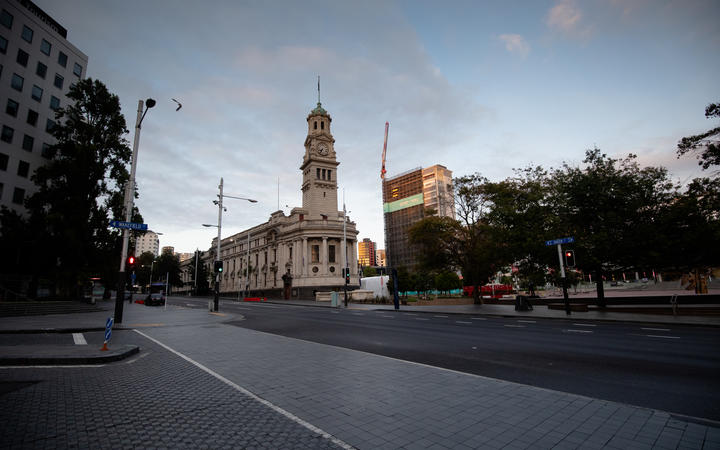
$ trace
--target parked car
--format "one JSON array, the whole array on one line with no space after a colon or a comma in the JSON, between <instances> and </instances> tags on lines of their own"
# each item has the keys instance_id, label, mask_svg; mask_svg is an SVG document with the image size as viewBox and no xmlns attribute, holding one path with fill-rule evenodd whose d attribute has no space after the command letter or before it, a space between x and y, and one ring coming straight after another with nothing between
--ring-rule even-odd
<instances>
[{"instance_id":1,"label":"parked car","mask_svg":"<svg viewBox=\"0 0 720 450\"><path fill-rule=\"evenodd\" d=\"M148 306L164 305L166 300L164 294L162 293L152 293L147 296L145 300L145 305Z\"/></svg>"}]
</instances>

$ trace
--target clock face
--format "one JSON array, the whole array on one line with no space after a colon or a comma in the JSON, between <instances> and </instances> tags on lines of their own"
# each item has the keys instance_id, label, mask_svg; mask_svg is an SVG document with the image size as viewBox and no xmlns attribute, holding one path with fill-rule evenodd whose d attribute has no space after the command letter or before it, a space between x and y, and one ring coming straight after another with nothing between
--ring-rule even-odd
<instances>
[{"instance_id":1,"label":"clock face","mask_svg":"<svg viewBox=\"0 0 720 450\"><path fill-rule=\"evenodd\" d=\"M320 144L317 148L318 153L321 155L325 156L329 154L328 147L324 144Z\"/></svg>"}]
</instances>

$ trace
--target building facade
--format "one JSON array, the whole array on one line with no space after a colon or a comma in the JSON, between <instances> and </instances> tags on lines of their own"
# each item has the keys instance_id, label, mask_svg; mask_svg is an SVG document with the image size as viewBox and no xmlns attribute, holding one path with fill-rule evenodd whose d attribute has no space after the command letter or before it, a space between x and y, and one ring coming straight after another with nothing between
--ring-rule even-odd
<instances>
[{"instance_id":1,"label":"building facade","mask_svg":"<svg viewBox=\"0 0 720 450\"><path fill-rule=\"evenodd\" d=\"M334 146L335 140L331 133L332 118L318 101L317 106L307 116L308 131L304 143L304 152L300 169L302 176L302 206L293 208L287 217L281 209L272 213L268 221L221 240L220 256L224 269L221 275L220 292L224 295L268 296L290 298L315 299L315 292L341 290L345 283L341 270L346 263L351 273L350 288L357 288L359 284L356 249L357 233L356 226L343 211L338 211L337 196L337 168L339 164ZM215 258L216 238L208 251L203 253L203 263L210 269ZM190 268L190 262L180 266Z\"/></svg>"},{"instance_id":2,"label":"building facade","mask_svg":"<svg viewBox=\"0 0 720 450\"><path fill-rule=\"evenodd\" d=\"M358 261L361 267L366 267L373 266L377 265L375 256L376 246L375 242L368 238L364 238L362 241L358 242Z\"/></svg>"},{"instance_id":3,"label":"building facade","mask_svg":"<svg viewBox=\"0 0 720 450\"><path fill-rule=\"evenodd\" d=\"M150 230L149 230L144 233L139 235L135 239L135 255L138 257L144 253L149 252L153 254L156 258L159 254L159 239L158 234Z\"/></svg>"},{"instance_id":4,"label":"building facade","mask_svg":"<svg viewBox=\"0 0 720 450\"><path fill-rule=\"evenodd\" d=\"M441 216L455 217L454 210L454 198L452 180L452 172L440 164L425 168L417 168L383 180L383 205L385 228L386 262L389 268L405 267L411 269L418 263L418 249L410 244L408 234L410 228L417 222L425 217L428 210L432 209Z\"/></svg>"},{"instance_id":5,"label":"building facade","mask_svg":"<svg viewBox=\"0 0 720 450\"><path fill-rule=\"evenodd\" d=\"M38 190L31 178L35 170L47 162L49 146L56 142L51 133L55 122L55 110L66 106L69 101L66 94L73 83L86 75L88 57L67 41L67 30L29 0L0 0L0 105L5 110L0 113L0 205L10 208L21 214L25 214L24 199Z\"/></svg>"},{"instance_id":6,"label":"building facade","mask_svg":"<svg viewBox=\"0 0 720 450\"><path fill-rule=\"evenodd\" d=\"M386 254L385 249L379 249L377 250L376 251L376 263L375 265L379 267L385 267L386 265Z\"/></svg>"}]
</instances>

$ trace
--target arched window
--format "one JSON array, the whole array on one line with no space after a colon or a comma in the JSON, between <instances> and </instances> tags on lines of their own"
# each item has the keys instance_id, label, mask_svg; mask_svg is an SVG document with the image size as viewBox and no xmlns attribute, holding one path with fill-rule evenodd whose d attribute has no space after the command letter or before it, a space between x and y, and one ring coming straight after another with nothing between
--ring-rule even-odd
<instances>
[{"instance_id":1,"label":"arched window","mask_svg":"<svg viewBox=\"0 0 720 450\"><path fill-rule=\"evenodd\" d=\"M314 121L314 129L317 129L317 121Z\"/></svg>"},{"instance_id":2,"label":"arched window","mask_svg":"<svg viewBox=\"0 0 720 450\"><path fill-rule=\"evenodd\" d=\"M324 121L321 121L321 129L324 129Z\"/></svg>"}]
</instances>

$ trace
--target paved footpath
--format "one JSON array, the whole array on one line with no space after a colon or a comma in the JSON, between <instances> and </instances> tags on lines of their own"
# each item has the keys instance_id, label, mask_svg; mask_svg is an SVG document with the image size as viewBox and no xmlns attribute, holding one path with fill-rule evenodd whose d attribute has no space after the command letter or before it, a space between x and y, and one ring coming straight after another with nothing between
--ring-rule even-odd
<instances>
[{"instance_id":1,"label":"paved footpath","mask_svg":"<svg viewBox=\"0 0 720 450\"><path fill-rule=\"evenodd\" d=\"M134 304L126 309L126 327L134 323L136 329L118 332L122 344L139 344L141 356L126 363L112 363L98 369L51 369L50 376L41 369L0 369L1 385L27 377L23 370L54 379L57 390L49 391L41 383L20 387L0 397L0 434L5 444L34 447L56 444L68 447L68 441L5 441L19 429L40 434L51 425L58 430L57 415L64 416L63 431L72 423L73 436L82 435L85 439L71 441L79 446L113 447L118 446L216 447L323 448L337 447L369 449L422 448L509 448L668 449L691 448L720 449L720 424L673 416L668 413L441 369L351 350L253 331L231 325L243 317L215 315L202 310L149 308ZM76 397L96 402L96 406L83 412L72 409ZM110 430L113 436L126 436L121 445L97 438ZM63 384L63 371L76 370L80 381ZM111 406L124 412L115 420L104 413ZM18 415L37 418L31 425L12 418ZM113 387L106 393L99 389L84 390L91 384ZM148 415L146 411L165 411L157 416ZM0 325L10 328L1 318Z\"/></svg>"}]
</instances>

